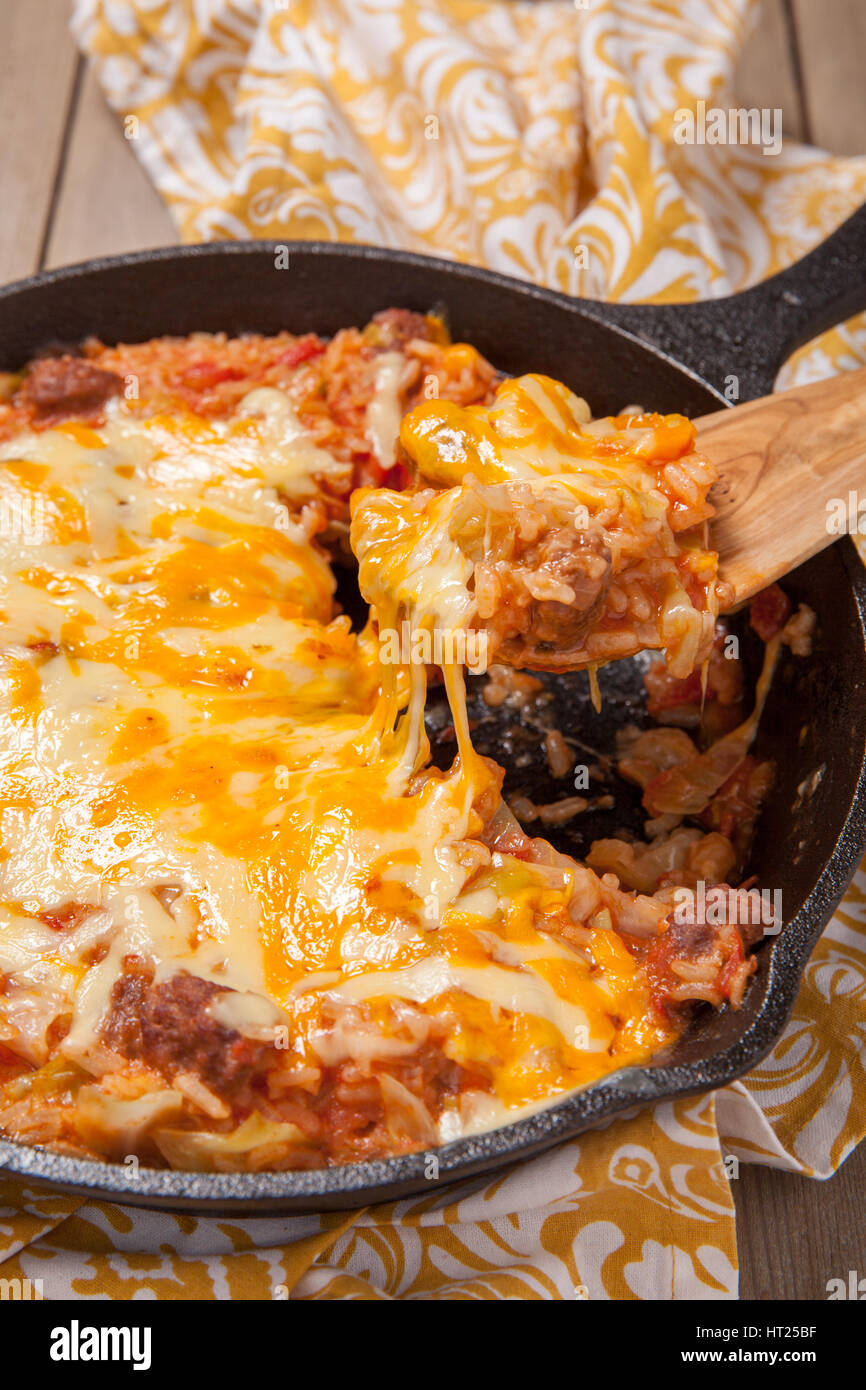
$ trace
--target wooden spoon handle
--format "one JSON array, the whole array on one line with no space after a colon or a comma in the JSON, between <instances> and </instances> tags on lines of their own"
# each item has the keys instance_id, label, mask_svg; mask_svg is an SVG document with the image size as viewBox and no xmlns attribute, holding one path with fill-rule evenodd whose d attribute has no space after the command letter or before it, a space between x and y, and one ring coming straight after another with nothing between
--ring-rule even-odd
<instances>
[{"instance_id":1,"label":"wooden spoon handle","mask_svg":"<svg viewBox=\"0 0 866 1390\"><path fill-rule=\"evenodd\" d=\"M720 553L720 575L732 585L738 605L834 541L846 527L839 515L847 512L851 530L857 526L858 491L866 509L866 367L708 415L696 421L699 430L697 447L713 461L721 477L709 495L718 512L712 524L711 543Z\"/></svg>"}]
</instances>

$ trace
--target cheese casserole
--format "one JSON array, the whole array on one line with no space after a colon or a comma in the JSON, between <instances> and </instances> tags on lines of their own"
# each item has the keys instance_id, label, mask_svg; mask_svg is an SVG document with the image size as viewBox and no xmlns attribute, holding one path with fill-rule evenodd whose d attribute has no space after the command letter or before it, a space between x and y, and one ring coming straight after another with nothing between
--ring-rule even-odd
<instances>
[{"instance_id":1,"label":"cheese casserole","mask_svg":"<svg viewBox=\"0 0 866 1390\"><path fill-rule=\"evenodd\" d=\"M0 1131L8 1137L77 1154L202 1170L303 1168L416 1150L495 1125L667 1047L685 1027L696 1001L737 1007L753 967L754 932L733 912L673 911L677 890L714 883L719 904L741 906L749 838L772 771L749 753L757 715L746 707L738 663L726 660L715 555L706 545L712 466L696 452L689 422L632 411L599 422L566 387L539 376L503 381L470 345L451 343L437 319L393 309L334 338L201 335L49 356L0 381L0 723ZM473 750L459 659L413 652L417 635L483 634L490 705L540 687L524 669L598 668L634 644L666 651L649 669L650 708L668 727L623 731L619 771L643 787L648 839L598 841L584 866L527 833L501 795L502 768ZM455 734L453 765L433 766L423 717L428 678L445 679ZM781 640L802 641L804 624L777 589L762 597L753 620L772 657ZM347 573L352 547L370 619L359 629L335 602L336 573ZM560 775L571 776L568 741L556 735Z\"/></svg>"}]
</instances>

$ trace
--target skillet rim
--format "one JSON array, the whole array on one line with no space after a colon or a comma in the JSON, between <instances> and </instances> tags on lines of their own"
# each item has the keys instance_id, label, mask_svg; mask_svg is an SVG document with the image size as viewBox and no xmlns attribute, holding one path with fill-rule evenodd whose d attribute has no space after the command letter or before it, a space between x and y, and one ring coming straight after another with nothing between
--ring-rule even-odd
<instances>
[{"instance_id":1,"label":"skillet rim","mask_svg":"<svg viewBox=\"0 0 866 1390\"><path fill-rule=\"evenodd\" d=\"M433 269L513 292L517 290L527 297L556 305L604 327L667 366L673 366L727 408L733 403L719 389L688 364L621 323L604 319L607 302L576 297L539 285L532 281L461 261L367 243L290 240L285 241L244 239L235 241L198 242L98 257L44 270L0 287L0 312L6 299L16 294L82 278L91 273L164 261L205 259L209 256L273 254L276 249L285 249L289 255L338 256L348 259L386 261L421 269ZM692 307L710 307L724 301L702 301ZM617 309L665 307L652 305L628 306L617 304Z\"/></svg>"},{"instance_id":2,"label":"skillet rim","mask_svg":"<svg viewBox=\"0 0 866 1390\"><path fill-rule=\"evenodd\" d=\"M763 1002L741 1036L723 1050L696 1061L624 1069L506 1125L418 1153L319 1169L255 1173L198 1173L185 1170L138 1168L100 1162L0 1139L0 1169L87 1197L110 1197L127 1205L179 1210L244 1212L309 1211L351 1207L408 1196L430 1186L424 1167L435 1153L437 1188L530 1156L646 1104L698 1094L726 1085L753 1068L776 1044L793 1006L809 956L853 876L866 847L866 753L864 749L853 798L830 857L797 913L766 949L770 964ZM479 281L594 320L668 367L672 366L725 405L730 404L715 387L686 364L619 324L604 320L604 301L583 301L494 270L413 252L353 243L273 240L199 243L96 258L39 273L0 288L0 313L6 300L23 291L72 282L112 268L236 255L266 254L279 247L308 256L345 256L347 260L377 260L451 273L457 280ZM866 645L866 570L849 535L835 544L850 585L862 637Z\"/></svg>"}]
</instances>

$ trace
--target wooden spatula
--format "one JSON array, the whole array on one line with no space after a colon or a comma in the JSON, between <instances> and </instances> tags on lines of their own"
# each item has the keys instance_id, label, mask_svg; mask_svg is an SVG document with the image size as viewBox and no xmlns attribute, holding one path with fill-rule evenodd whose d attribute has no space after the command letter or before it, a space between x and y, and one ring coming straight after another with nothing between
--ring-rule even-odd
<instances>
[{"instance_id":1,"label":"wooden spatula","mask_svg":"<svg viewBox=\"0 0 866 1390\"><path fill-rule=\"evenodd\" d=\"M710 545L720 553L720 575L735 588L735 607L839 538L839 515L846 512L852 529L856 529L858 506L866 529L866 367L698 418L698 449L707 454L719 471L720 479L709 495L718 512L711 525Z\"/></svg>"}]
</instances>

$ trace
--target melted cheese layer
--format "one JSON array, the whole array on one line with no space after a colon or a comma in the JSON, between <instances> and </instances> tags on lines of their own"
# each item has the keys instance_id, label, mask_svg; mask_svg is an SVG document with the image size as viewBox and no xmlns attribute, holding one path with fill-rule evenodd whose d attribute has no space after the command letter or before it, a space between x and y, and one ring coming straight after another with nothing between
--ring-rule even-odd
<instances>
[{"instance_id":1,"label":"melted cheese layer","mask_svg":"<svg viewBox=\"0 0 866 1390\"><path fill-rule=\"evenodd\" d=\"M685 677L708 655L718 604L715 586L716 557L693 538L678 536L710 515L704 496L715 474L708 462L693 455L691 472L680 464L668 477L667 464L691 455L695 429L683 416L632 416L591 422L587 404L558 382L542 376L528 375L502 383L491 406L464 407L440 398L417 405L403 420L399 438L416 474L412 491L358 490L352 498L352 546L358 558L360 590L380 617L380 630L408 621L414 628L445 632L490 628L498 644L496 617L510 617L531 599L560 606L561 637L556 644L569 669L589 667L644 647L664 647L672 674ZM573 622L580 610L581 566L577 561L583 542L595 548L592 576L611 576L593 603L591 589L586 632L574 633ZM550 667L548 633L539 652L523 647L521 664ZM526 590L503 588L499 580L517 577ZM548 537L548 551L537 542Z\"/></svg>"},{"instance_id":2,"label":"melted cheese layer","mask_svg":"<svg viewBox=\"0 0 866 1390\"><path fill-rule=\"evenodd\" d=\"M334 612L331 566L297 520L299 506L345 467L313 445L281 392L257 390L229 422L133 417L116 405L100 430L71 425L20 436L0 449L0 964L8 982L0 1004L0 1038L25 1038L34 1065L48 1058L51 1020L72 1014L63 1053L97 1075L104 1066L99 1037L126 956L150 959L160 980L184 969L240 992L226 1007L233 1020L283 1020L297 1055L314 1066L368 1050L367 1036L352 1032L355 1013L373 1008L386 1056L395 1005L405 1000L446 1026L448 1056L465 1068L486 1068L493 1080L489 1114L541 1100L654 1050L666 1035L649 1023L646 984L619 943L577 951L554 934L570 920L573 880L485 848L478 838L497 796L497 775L471 748L458 671L448 670L460 754L448 774L426 767L423 671L380 668L375 640ZM406 581L423 603L435 595L451 627L463 625L465 583L444 589L434 525L429 549ZM397 363L385 358L370 437L383 455L393 439Z\"/></svg>"}]
</instances>

